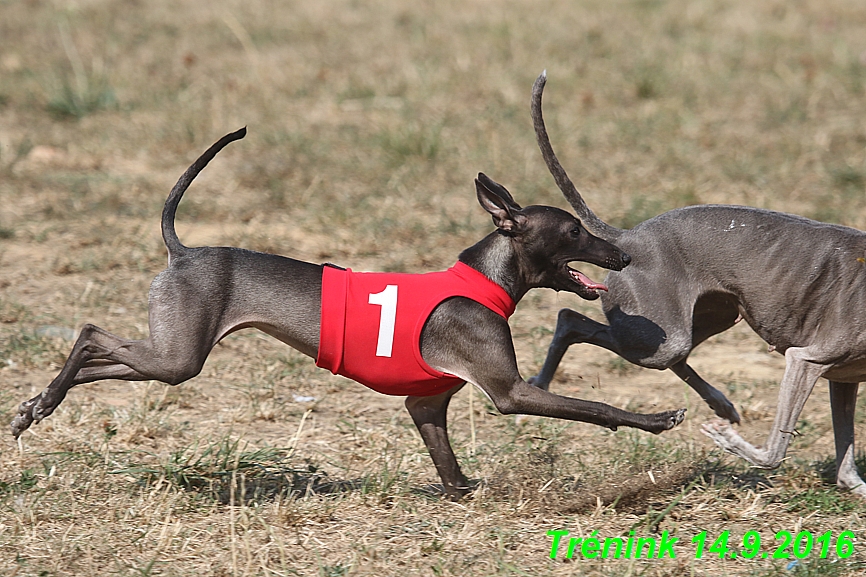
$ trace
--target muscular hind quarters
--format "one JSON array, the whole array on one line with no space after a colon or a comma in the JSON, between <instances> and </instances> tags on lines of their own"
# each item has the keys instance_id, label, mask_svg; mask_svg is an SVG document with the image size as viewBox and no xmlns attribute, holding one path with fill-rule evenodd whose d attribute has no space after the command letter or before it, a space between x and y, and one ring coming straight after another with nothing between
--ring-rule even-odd
<instances>
[{"instance_id":1,"label":"muscular hind quarters","mask_svg":"<svg viewBox=\"0 0 866 577\"><path fill-rule=\"evenodd\" d=\"M94 325L88 324L83 327L69 360L75 362L73 358L78 353L79 359L76 382L90 382L104 378L117 378L127 380L144 380L153 379L172 385L177 385L199 374L210 350L210 346L202 347L201 343L173 341L164 342L155 340L153 336L144 340L129 340L118 337Z\"/></svg>"}]
</instances>

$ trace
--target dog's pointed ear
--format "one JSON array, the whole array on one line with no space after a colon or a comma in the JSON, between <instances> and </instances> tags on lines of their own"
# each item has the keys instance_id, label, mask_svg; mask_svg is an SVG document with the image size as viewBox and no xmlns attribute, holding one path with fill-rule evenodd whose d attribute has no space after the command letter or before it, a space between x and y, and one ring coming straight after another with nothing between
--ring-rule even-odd
<instances>
[{"instance_id":1,"label":"dog's pointed ear","mask_svg":"<svg viewBox=\"0 0 866 577\"><path fill-rule=\"evenodd\" d=\"M477 197L481 205L493 218L494 224L501 230L508 232L520 232L525 225L527 217L506 188L492 180L483 173L479 173L475 181Z\"/></svg>"}]
</instances>

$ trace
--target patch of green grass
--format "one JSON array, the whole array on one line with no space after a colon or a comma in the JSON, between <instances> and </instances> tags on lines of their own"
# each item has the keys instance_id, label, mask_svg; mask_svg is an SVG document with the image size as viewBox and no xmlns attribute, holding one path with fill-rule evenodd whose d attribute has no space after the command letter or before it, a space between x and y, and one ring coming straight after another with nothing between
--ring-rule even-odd
<instances>
[{"instance_id":1,"label":"patch of green grass","mask_svg":"<svg viewBox=\"0 0 866 577\"><path fill-rule=\"evenodd\" d=\"M663 96L664 87L667 82L666 77L668 73L666 68L653 61L640 61L630 72L629 79L633 84L634 96L641 100L648 100L660 98Z\"/></svg>"},{"instance_id":2,"label":"patch of green grass","mask_svg":"<svg viewBox=\"0 0 866 577\"><path fill-rule=\"evenodd\" d=\"M14 482L8 482L0 481L0 497L12 494L18 494L29 490L36 486L38 479L36 473L31 469L25 469L20 472L20 478Z\"/></svg>"},{"instance_id":3,"label":"patch of green grass","mask_svg":"<svg viewBox=\"0 0 866 577\"><path fill-rule=\"evenodd\" d=\"M611 461L626 470L642 472L648 468L678 462L684 460L683 448L680 444L669 441L663 437L647 435L644 432L629 428L623 428L623 430L612 434L617 436L618 453L611 456Z\"/></svg>"},{"instance_id":4,"label":"patch of green grass","mask_svg":"<svg viewBox=\"0 0 866 577\"><path fill-rule=\"evenodd\" d=\"M90 471L104 463L104 456L97 453L84 451L86 452L58 452L37 454L38 464L20 469L18 478L13 480L0 480L0 501L4 498L22 494L37 488L40 478L44 479L52 476L59 466L69 464L79 465ZM5 404L6 398L0 398L0 402Z\"/></svg>"},{"instance_id":5,"label":"patch of green grass","mask_svg":"<svg viewBox=\"0 0 866 577\"><path fill-rule=\"evenodd\" d=\"M59 118L67 118L80 119L94 112L115 107L117 102L114 90L110 84L101 59L95 58L90 68L86 68L66 26L61 25L58 30L70 67L60 71L58 85L52 90L47 107L52 114Z\"/></svg>"},{"instance_id":6,"label":"patch of green grass","mask_svg":"<svg viewBox=\"0 0 866 577\"><path fill-rule=\"evenodd\" d=\"M568 444L561 441L566 430L570 428L572 424L533 418L523 421L518 421L510 417L500 417L497 423L504 425L499 438L485 437L478 445L474 454L460 455L460 461L472 483L484 485L484 493L498 502L506 502L510 499L516 499L521 495L538 495L540 502L555 502L574 493L582 484L581 480L586 470L580 460L580 453L574 453L568 450ZM487 413L496 414L492 405L487 404Z\"/></svg>"},{"instance_id":7,"label":"patch of green grass","mask_svg":"<svg viewBox=\"0 0 866 577\"><path fill-rule=\"evenodd\" d=\"M108 83L107 79L92 77L81 83L74 82L65 76L60 80L60 85L51 96L47 105L48 111L58 118L69 118L80 119L94 112L111 108L117 105L117 100L114 91Z\"/></svg>"},{"instance_id":8,"label":"patch of green grass","mask_svg":"<svg viewBox=\"0 0 866 577\"><path fill-rule=\"evenodd\" d=\"M9 333L0 338L0 365L20 364L27 367L43 367L52 362L62 362L64 355L63 351L68 345L60 339L42 337L30 331L22 329Z\"/></svg>"},{"instance_id":9,"label":"patch of green grass","mask_svg":"<svg viewBox=\"0 0 866 577\"><path fill-rule=\"evenodd\" d=\"M171 453L168 459L156 465L134 464L115 470L110 473L132 475L148 485L164 480L181 489L204 495L222 504L259 502L277 497L301 494L319 489L328 492L334 489L334 484L326 481L327 475L312 464L297 466L290 462L291 449L273 448L248 449L248 445L241 446L241 441L227 438L204 445L197 443Z\"/></svg>"},{"instance_id":10,"label":"patch of green grass","mask_svg":"<svg viewBox=\"0 0 866 577\"><path fill-rule=\"evenodd\" d=\"M859 574L863 571L863 563L839 559L822 559L818 556L801 560L791 560L777 563L770 568L757 568L748 574L749 577L838 577Z\"/></svg>"},{"instance_id":11,"label":"patch of green grass","mask_svg":"<svg viewBox=\"0 0 866 577\"><path fill-rule=\"evenodd\" d=\"M363 495L375 497L381 503L387 503L395 494L406 492L406 481L408 476L403 467L403 454L396 454L386 449L380 456L380 466L378 470L363 477L360 482L360 490Z\"/></svg>"},{"instance_id":12,"label":"patch of green grass","mask_svg":"<svg viewBox=\"0 0 866 577\"><path fill-rule=\"evenodd\" d=\"M642 222L665 212L671 208L668 204L661 200L656 198L650 198L640 195L635 195L630 198L630 206L617 218L612 220L613 224L621 228L629 229L634 227Z\"/></svg>"},{"instance_id":13,"label":"patch of green grass","mask_svg":"<svg viewBox=\"0 0 866 577\"><path fill-rule=\"evenodd\" d=\"M643 76L636 82L635 93L639 99L651 99L660 95L660 87L657 79L651 76Z\"/></svg>"},{"instance_id":14,"label":"patch of green grass","mask_svg":"<svg viewBox=\"0 0 866 577\"><path fill-rule=\"evenodd\" d=\"M835 485L836 479L836 467L835 458L831 456L824 459L819 460L812 463L812 468L820 477L823 483L830 485ZM855 465L861 471L866 470L866 452L858 452L855 458ZM860 416L858 411L858 423Z\"/></svg>"},{"instance_id":15,"label":"patch of green grass","mask_svg":"<svg viewBox=\"0 0 866 577\"><path fill-rule=\"evenodd\" d=\"M397 167L413 159L425 161L434 161L442 150L443 141L441 135L442 125L420 125L416 123L410 123L393 129L381 131L378 136L379 145L391 163Z\"/></svg>"},{"instance_id":16,"label":"patch of green grass","mask_svg":"<svg viewBox=\"0 0 866 577\"><path fill-rule=\"evenodd\" d=\"M19 322L26 318L30 318L30 313L26 307L18 303L5 299L0 299L0 322L5 323L14 323Z\"/></svg>"},{"instance_id":17,"label":"patch of green grass","mask_svg":"<svg viewBox=\"0 0 866 577\"><path fill-rule=\"evenodd\" d=\"M376 91L372 87L362 84L354 84L354 83L338 94L338 100L341 102L348 100L365 100L374 98L376 95Z\"/></svg>"},{"instance_id":18,"label":"patch of green grass","mask_svg":"<svg viewBox=\"0 0 866 577\"><path fill-rule=\"evenodd\" d=\"M866 66L857 59L851 59L846 68L839 72L844 84L851 94L858 95L862 95L866 89Z\"/></svg>"},{"instance_id":19,"label":"patch of green grass","mask_svg":"<svg viewBox=\"0 0 866 577\"><path fill-rule=\"evenodd\" d=\"M853 189L859 192L863 192L866 181L866 176L863 171L850 166L844 166L830 171L832 181L835 187L845 190L849 189Z\"/></svg>"},{"instance_id":20,"label":"patch of green grass","mask_svg":"<svg viewBox=\"0 0 866 577\"><path fill-rule=\"evenodd\" d=\"M156 558L154 558L139 566L131 566L130 569L137 575L141 577L149 577L155 574L154 571L158 570L158 565L167 564L166 562L161 562Z\"/></svg>"},{"instance_id":21,"label":"patch of green grass","mask_svg":"<svg viewBox=\"0 0 866 577\"><path fill-rule=\"evenodd\" d=\"M750 185L760 185L766 177L767 171L757 158L735 152L722 159L721 164L722 170L726 177L735 182L744 183Z\"/></svg>"},{"instance_id":22,"label":"patch of green grass","mask_svg":"<svg viewBox=\"0 0 866 577\"><path fill-rule=\"evenodd\" d=\"M350 563L342 564L344 563L339 563L332 565L319 565L318 572L319 577L342 577L348 575L352 568L352 564Z\"/></svg>"},{"instance_id":23,"label":"patch of green grass","mask_svg":"<svg viewBox=\"0 0 866 577\"><path fill-rule=\"evenodd\" d=\"M779 129L783 127L789 127L793 124L801 124L808 120L807 104L805 96L795 95L790 95L785 98L774 100L768 100L765 104L765 127L769 129Z\"/></svg>"},{"instance_id":24,"label":"patch of green grass","mask_svg":"<svg viewBox=\"0 0 866 577\"><path fill-rule=\"evenodd\" d=\"M832 488L821 487L817 488L811 488L804 491L788 493L784 495L783 500L787 505L788 511L819 511L826 514L838 514L862 510L862 503L848 497L841 491Z\"/></svg>"},{"instance_id":25,"label":"patch of green grass","mask_svg":"<svg viewBox=\"0 0 866 577\"><path fill-rule=\"evenodd\" d=\"M772 488L773 484L764 470L752 467L745 461L735 460L729 463L720 453L714 453L711 459L704 459L701 476L705 484L709 487L715 488L727 493L723 488L728 488L738 491L748 489L755 490Z\"/></svg>"},{"instance_id":26,"label":"patch of green grass","mask_svg":"<svg viewBox=\"0 0 866 577\"><path fill-rule=\"evenodd\" d=\"M865 203L864 194L866 190L866 171L848 165L832 166L826 168L832 188L827 189L826 193L819 195L820 201L815 203L815 209L808 215L818 220L856 226L857 224L854 220L861 213Z\"/></svg>"}]
</instances>

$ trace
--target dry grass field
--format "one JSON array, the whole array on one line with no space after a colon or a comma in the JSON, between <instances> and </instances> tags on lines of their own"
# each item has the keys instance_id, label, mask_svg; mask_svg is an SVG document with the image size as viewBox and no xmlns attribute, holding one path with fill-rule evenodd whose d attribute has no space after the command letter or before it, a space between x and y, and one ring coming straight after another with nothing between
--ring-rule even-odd
<instances>
[{"instance_id":1,"label":"dry grass field","mask_svg":"<svg viewBox=\"0 0 866 577\"><path fill-rule=\"evenodd\" d=\"M560 158L599 216L625 227L673 207L708 202L748 204L866 228L866 7L861 0L721 0L333 1L0 0L0 425L10 422L18 403L46 387L64 360L77 329L87 321L129 338L145 336L147 286L166 263L158 220L168 190L188 164L221 135L246 124L250 136L224 151L189 189L178 216L179 236L188 245L227 244L368 270L425 271L450 267L459 251L493 229L475 197L472 179L481 170L508 187L520 203L566 206L540 158L528 115L533 78L546 67L545 119ZM698 429L712 413L674 374L635 368L597 347L572 347L553 385L557 392L646 412L687 406L686 422L661 436L544 419L501 417L483 396L467 387L452 402L449 426L459 460L478 488L460 504L440 499L434 468L402 403L316 368L312 361L261 334L241 331L216 348L200 376L180 386L109 381L75 388L56 414L20 437L0 436L0 574L12 576L142 576L643 575L861 575L866 567L866 506L835 490L829 477L833 447L826 385L820 382L806 407L788 460L778 471L758 471L717 451ZM737 404L745 437L760 443L771 423L784 360L741 325L697 349L692 364ZM817 545L804 559L720 559L712 552L697 560L692 538L706 530L708 545L726 530L737 549L747 531L758 531L772 553L780 531L855 535L853 556L820 558ZM522 373L533 376L543 360L559 308L568 306L600 319L600 305L538 289L521 302L511 323ZM621 559L550 558L551 529L582 537L679 537L675 559ZM860 410L857 433L866 440L866 413Z\"/></svg>"}]
</instances>

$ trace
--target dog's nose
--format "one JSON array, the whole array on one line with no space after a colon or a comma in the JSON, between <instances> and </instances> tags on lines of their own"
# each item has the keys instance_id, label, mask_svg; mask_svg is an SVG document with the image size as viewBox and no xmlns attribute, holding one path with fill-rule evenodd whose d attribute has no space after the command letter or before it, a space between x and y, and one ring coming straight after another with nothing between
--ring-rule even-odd
<instances>
[{"instance_id":1,"label":"dog's nose","mask_svg":"<svg viewBox=\"0 0 866 577\"><path fill-rule=\"evenodd\" d=\"M623 264L624 265L628 265L631 261L632 260L631 256L626 253L622 253L621 256L621 260Z\"/></svg>"}]
</instances>

